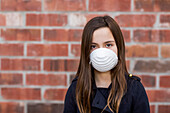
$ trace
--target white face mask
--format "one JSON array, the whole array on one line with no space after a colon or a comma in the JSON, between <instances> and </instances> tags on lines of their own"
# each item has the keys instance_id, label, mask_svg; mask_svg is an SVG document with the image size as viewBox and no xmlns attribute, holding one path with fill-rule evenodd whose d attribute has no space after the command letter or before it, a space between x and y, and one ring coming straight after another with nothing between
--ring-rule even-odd
<instances>
[{"instance_id":1,"label":"white face mask","mask_svg":"<svg viewBox=\"0 0 170 113\"><path fill-rule=\"evenodd\" d=\"M92 63L92 65L94 68L100 72L105 72L110 70L116 66L118 62L118 58L116 54L116 53L109 49L105 48L99 48L91 52L90 57L90 62L88 63Z\"/></svg>"}]
</instances>

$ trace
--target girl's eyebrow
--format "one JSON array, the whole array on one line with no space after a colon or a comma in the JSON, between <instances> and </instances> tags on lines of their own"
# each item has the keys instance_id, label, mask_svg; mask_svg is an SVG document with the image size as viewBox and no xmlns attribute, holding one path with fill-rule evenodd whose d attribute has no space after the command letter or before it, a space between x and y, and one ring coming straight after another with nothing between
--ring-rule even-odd
<instances>
[{"instance_id":1,"label":"girl's eyebrow","mask_svg":"<svg viewBox=\"0 0 170 113\"><path fill-rule=\"evenodd\" d=\"M116 41L107 41L103 43L115 42ZM92 44L96 44L98 43L92 42Z\"/></svg>"},{"instance_id":2,"label":"girl's eyebrow","mask_svg":"<svg viewBox=\"0 0 170 113\"><path fill-rule=\"evenodd\" d=\"M106 43L113 42L115 41L105 41L107 42L103 42Z\"/></svg>"}]
</instances>

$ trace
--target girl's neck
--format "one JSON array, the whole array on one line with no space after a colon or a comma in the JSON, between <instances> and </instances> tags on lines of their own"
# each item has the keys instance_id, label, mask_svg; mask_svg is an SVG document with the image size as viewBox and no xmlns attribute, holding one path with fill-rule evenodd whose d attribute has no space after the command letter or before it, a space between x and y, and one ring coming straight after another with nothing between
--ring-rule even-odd
<instances>
[{"instance_id":1,"label":"girl's neck","mask_svg":"<svg viewBox=\"0 0 170 113\"><path fill-rule=\"evenodd\" d=\"M111 76L110 71L104 72L100 72L96 70L94 70L95 78L95 82L97 87L99 87L108 88L111 83Z\"/></svg>"}]
</instances>

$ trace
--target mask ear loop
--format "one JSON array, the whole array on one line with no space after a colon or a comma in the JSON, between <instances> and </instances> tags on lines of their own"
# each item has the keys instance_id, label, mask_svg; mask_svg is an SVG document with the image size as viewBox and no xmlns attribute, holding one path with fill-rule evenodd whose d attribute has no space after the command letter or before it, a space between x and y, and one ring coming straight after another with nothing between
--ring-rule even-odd
<instances>
[{"instance_id":1,"label":"mask ear loop","mask_svg":"<svg viewBox=\"0 0 170 113\"><path fill-rule=\"evenodd\" d=\"M90 60L89 65L92 63Z\"/></svg>"}]
</instances>

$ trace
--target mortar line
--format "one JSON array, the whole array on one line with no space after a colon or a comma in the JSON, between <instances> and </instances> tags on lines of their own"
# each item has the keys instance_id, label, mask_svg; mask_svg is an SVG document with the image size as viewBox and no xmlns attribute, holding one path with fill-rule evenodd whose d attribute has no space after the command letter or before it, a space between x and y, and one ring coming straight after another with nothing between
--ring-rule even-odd
<instances>
[{"instance_id":1,"label":"mortar line","mask_svg":"<svg viewBox=\"0 0 170 113\"><path fill-rule=\"evenodd\" d=\"M26 75L27 77L26 73L24 73L22 74L23 80L23 86L26 86Z\"/></svg>"},{"instance_id":2,"label":"mortar line","mask_svg":"<svg viewBox=\"0 0 170 113\"><path fill-rule=\"evenodd\" d=\"M44 12L44 0L41 0L41 11Z\"/></svg>"},{"instance_id":3,"label":"mortar line","mask_svg":"<svg viewBox=\"0 0 170 113\"><path fill-rule=\"evenodd\" d=\"M134 10L134 0L131 0L131 12L135 11Z\"/></svg>"},{"instance_id":4,"label":"mortar line","mask_svg":"<svg viewBox=\"0 0 170 113\"><path fill-rule=\"evenodd\" d=\"M23 20L23 27L27 26L26 25L26 14L24 13L22 14Z\"/></svg>"},{"instance_id":5,"label":"mortar line","mask_svg":"<svg viewBox=\"0 0 170 113\"><path fill-rule=\"evenodd\" d=\"M156 103L155 108L155 113L158 113L158 105Z\"/></svg>"},{"instance_id":6,"label":"mortar line","mask_svg":"<svg viewBox=\"0 0 170 113\"><path fill-rule=\"evenodd\" d=\"M24 102L24 113L27 113L27 102Z\"/></svg>"},{"instance_id":7,"label":"mortar line","mask_svg":"<svg viewBox=\"0 0 170 113\"><path fill-rule=\"evenodd\" d=\"M86 0L86 10L88 13L89 9L89 0Z\"/></svg>"},{"instance_id":8,"label":"mortar line","mask_svg":"<svg viewBox=\"0 0 170 113\"><path fill-rule=\"evenodd\" d=\"M158 75L156 75L156 88L159 89L160 89L160 82L159 84L160 80L160 76Z\"/></svg>"}]
</instances>

